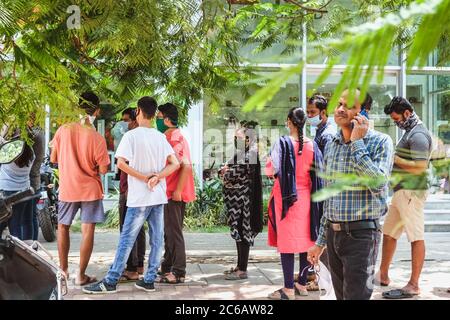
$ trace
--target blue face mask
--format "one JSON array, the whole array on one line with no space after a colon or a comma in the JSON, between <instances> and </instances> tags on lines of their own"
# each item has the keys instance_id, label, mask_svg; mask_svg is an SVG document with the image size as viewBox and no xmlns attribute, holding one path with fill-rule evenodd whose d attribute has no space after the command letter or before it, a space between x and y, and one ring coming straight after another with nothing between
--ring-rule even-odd
<instances>
[{"instance_id":1,"label":"blue face mask","mask_svg":"<svg viewBox=\"0 0 450 320\"><path fill-rule=\"evenodd\" d=\"M316 127L322 122L322 118L321 120L320 113L319 115L309 118L307 118L307 124L308 122L311 126Z\"/></svg>"}]
</instances>

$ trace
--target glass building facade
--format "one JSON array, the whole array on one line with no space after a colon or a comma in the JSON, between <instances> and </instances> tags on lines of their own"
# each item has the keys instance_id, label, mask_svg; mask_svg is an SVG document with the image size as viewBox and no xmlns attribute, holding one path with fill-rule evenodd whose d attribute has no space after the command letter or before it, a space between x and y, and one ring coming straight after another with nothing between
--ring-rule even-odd
<instances>
[{"instance_id":1,"label":"glass building facade","mask_svg":"<svg viewBox=\"0 0 450 320\"><path fill-rule=\"evenodd\" d=\"M189 131L193 144L201 143L204 148L198 148L193 156L196 170L199 176L205 176L204 172L216 169L228 158L233 129L241 121L256 121L260 124L262 146L261 155L267 154L271 142L281 134L286 134L285 122L289 108L298 106L306 107L306 99L311 89L327 97L331 96L345 67L344 64L335 66L330 77L318 88L313 88L317 77L326 67L326 60L317 58L308 62L302 73L292 77L285 83L271 101L261 110L257 110L246 113L242 111L242 107L253 91L245 92L238 86L231 88L221 96L218 107L208 96L191 110L189 115L191 124ZM445 144L450 145L450 67L435 67L438 60L437 54L430 57L426 67L406 72L405 59L397 50L392 50L388 64L385 68L383 82L379 84L375 82L371 83L369 91L374 100L370 114L370 118L374 129L390 135L395 144L403 134L394 124L390 117L384 114L384 106L396 95L404 96L411 102L419 116L433 134L441 139ZM242 47L242 55L251 57L261 76L268 78L282 67L299 63L300 54L287 57L280 57L281 46L275 46L256 56L252 51L253 47ZM314 131L307 127L305 132L309 136L314 136ZM306 40L302 43L306 46Z\"/></svg>"}]
</instances>

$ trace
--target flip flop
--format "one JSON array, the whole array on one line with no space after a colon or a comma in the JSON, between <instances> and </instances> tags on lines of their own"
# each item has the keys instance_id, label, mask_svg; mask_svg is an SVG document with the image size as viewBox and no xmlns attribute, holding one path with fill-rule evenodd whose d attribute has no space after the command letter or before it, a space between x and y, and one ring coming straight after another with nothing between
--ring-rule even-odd
<instances>
[{"instance_id":1,"label":"flip flop","mask_svg":"<svg viewBox=\"0 0 450 320\"><path fill-rule=\"evenodd\" d=\"M401 289L396 289L384 292L383 292L382 296L387 299L403 299L412 298L415 294L410 293L405 291Z\"/></svg>"},{"instance_id":2,"label":"flip flop","mask_svg":"<svg viewBox=\"0 0 450 320\"><path fill-rule=\"evenodd\" d=\"M85 281L81 282L77 282L75 279L75 285L80 286L84 286L88 284L94 283L98 281L95 277L93 277L86 275L86 277Z\"/></svg>"}]
</instances>

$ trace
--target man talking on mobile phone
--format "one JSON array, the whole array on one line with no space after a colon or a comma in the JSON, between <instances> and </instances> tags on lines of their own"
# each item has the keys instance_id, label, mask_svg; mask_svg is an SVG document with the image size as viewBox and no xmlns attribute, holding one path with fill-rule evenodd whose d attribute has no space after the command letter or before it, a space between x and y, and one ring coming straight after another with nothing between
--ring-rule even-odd
<instances>
[{"instance_id":1,"label":"man talking on mobile phone","mask_svg":"<svg viewBox=\"0 0 450 320\"><path fill-rule=\"evenodd\" d=\"M357 177L370 177L365 181L356 181L352 188L346 189L326 200L318 238L315 245L309 249L308 254L309 263L317 264L325 246L327 247L329 267L337 300L370 300L373 290L373 279L375 265L381 233L379 219L387 212L388 181L393 163L393 145L392 140L388 135L369 129L368 119L360 114L362 104L361 93L357 88L354 93L354 103L349 106L349 89L343 92L334 113L336 123L341 129L335 136L331 142L327 144L324 151L325 179L326 186L334 185L344 175L351 175Z\"/></svg>"}]
</instances>

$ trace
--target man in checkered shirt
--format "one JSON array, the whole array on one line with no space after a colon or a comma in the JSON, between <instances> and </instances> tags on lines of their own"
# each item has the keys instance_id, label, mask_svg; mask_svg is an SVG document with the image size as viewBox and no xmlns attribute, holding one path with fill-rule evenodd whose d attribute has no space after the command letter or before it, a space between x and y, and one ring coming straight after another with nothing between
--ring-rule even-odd
<instances>
[{"instance_id":1,"label":"man in checkered shirt","mask_svg":"<svg viewBox=\"0 0 450 320\"><path fill-rule=\"evenodd\" d=\"M325 201L319 236L315 245L308 251L308 260L315 265L326 246L328 250L329 265L334 289L338 300L349 299L368 300L372 296L374 271L381 234L379 220L387 211L388 182L392 169L394 152L392 139L388 136L369 128L369 120L360 114L362 105L366 102L361 103L359 89L354 92L354 101L353 105L348 105L350 92L346 89L342 94L334 113L335 121L341 130L335 136L331 142L326 145L324 152L326 184L329 187L341 182L343 178L354 181L353 185L333 195Z\"/></svg>"}]
</instances>

